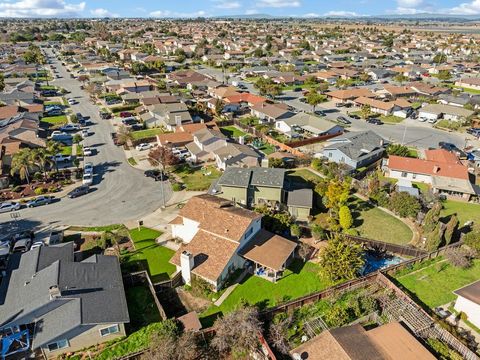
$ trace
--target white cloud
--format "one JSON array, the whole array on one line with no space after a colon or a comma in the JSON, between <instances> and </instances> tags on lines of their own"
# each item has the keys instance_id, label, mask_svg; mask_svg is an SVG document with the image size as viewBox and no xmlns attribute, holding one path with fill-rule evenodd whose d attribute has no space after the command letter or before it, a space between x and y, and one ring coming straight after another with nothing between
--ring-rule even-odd
<instances>
[{"instance_id":1,"label":"white cloud","mask_svg":"<svg viewBox=\"0 0 480 360\"><path fill-rule=\"evenodd\" d=\"M448 9L441 11L444 13L459 15L475 15L480 14L480 0L472 0L474 1L459 4L458 6Z\"/></svg>"},{"instance_id":2,"label":"white cloud","mask_svg":"<svg viewBox=\"0 0 480 360\"><path fill-rule=\"evenodd\" d=\"M349 11L330 11L326 13L325 12L324 16L330 16L347 17L352 17L361 16L355 12Z\"/></svg>"},{"instance_id":3,"label":"white cloud","mask_svg":"<svg viewBox=\"0 0 480 360\"><path fill-rule=\"evenodd\" d=\"M398 14L411 15L415 14L424 13L428 11L432 11L430 5L426 4L424 0L396 0L397 8L393 10L389 11L389 13Z\"/></svg>"},{"instance_id":4,"label":"white cloud","mask_svg":"<svg viewBox=\"0 0 480 360\"><path fill-rule=\"evenodd\" d=\"M246 15L254 15L259 13L260 12L256 9L247 9L245 12Z\"/></svg>"},{"instance_id":5,"label":"white cloud","mask_svg":"<svg viewBox=\"0 0 480 360\"><path fill-rule=\"evenodd\" d=\"M288 7L300 7L302 3L298 0L290 0L292 1L286 0L261 0L257 3L257 7L281 8Z\"/></svg>"},{"instance_id":6,"label":"white cloud","mask_svg":"<svg viewBox=\"0 0 480 360\"><path fill-rule=\"evenodd\" d=\"M422 5L424 1L422 0L397 0L397 6L400 8L416 8Z\"/></svg>"},{"instance_id":7,"label":"white cloud","mask_svg":"<svg viewBox=\"0 0 480 360\"><path fill-rule=\"evenodd\" d=\"M301 17L310 18L315 18L320 17L320 15L316 13L307 13L305 14Z\"/></svg>"},{"instance_id":8,"label":"white cloud","mask_svg":"<svg viewBox=\"0 0 480 360\"><path fill-rule=\"evenodd\" d=\"M220 9L237 9L241 7L241 6L240 2L236 1L222 0L213 0L214 4L215 3L217 4L213 7Z\"/></svg>"},{"instance_id":9,"label":"white cloud","mask_svg":"<svg viewBox=\"0 0 480 360\"><path fill-rule=\"evenodd\" d=\"M23 0L15 2L8 2L4 1L0 2L0 17L56 17L60 16L67 17L75 17L80 15L84 11L86 3L83 2L76 4L67 3L63 0Z\"/></svg>"},{"instance_id":10,"label":"white cloud","mask_svg":"<svg viewBox=\"0 0 480 360\"><path fill-rule=\"evenodd\" d=\"M189 18L202 17L206 16L206 12L202 10L191 13L175 12L174 12L167 10L157 10L149 13L150 16L156 18Z\"/></svg>"},{"instance_id":11,"label":"white cloud","mask_svg":"<svg viewBox=\"0 0 480 360\"><path fill-rule=\"evenodd\" d=\"M90 11L91 14L96 17L119 17L119 15L115 13L111 13L111 12L103 8L98 8Z\"/></svg>"}]
</instances>

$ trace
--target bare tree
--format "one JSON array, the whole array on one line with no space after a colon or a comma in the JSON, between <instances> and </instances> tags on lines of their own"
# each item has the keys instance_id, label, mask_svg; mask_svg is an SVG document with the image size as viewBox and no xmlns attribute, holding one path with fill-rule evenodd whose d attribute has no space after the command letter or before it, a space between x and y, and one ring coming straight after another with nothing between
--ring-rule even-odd
<instances>
[{"instance_id":1,"label":"bare tree","mask_svg":"<svg viewBox=\"0 0 480 360\"><path fill-rule=\"evenodd\" d=\"M300 256L304 262L305 262L308 255L310 254L311 248L307 243L301 242L299 243L298 252L298 256Z\"/></svg>"},{"instance_id":2,"label":"bare tree","mask_svg":"<svg viewBox=\"0 0 480 360\"><path fill-rule=\"evenodd\" d=\"M476 252L469 248L451 248L446 250L445 255L451 264L456 267L463 268L469 268L472 264L472 259L476 257Z\"/></svg>"},{"instance_id":3,"label":"bare tree","mask_svg":"<svg viewBox=\"0 0 480 360\"><path fill-rule=\"evenodd\" d=\"M279 321L271 323L268 332L268 339L272 346L278 351L283 354L288 354L290 347L288 343L288 330L293 321L291 314L285 318Z\"/></svg>"},{"instance_id":4,"label":"bare tree","mask_svg":"<svg viewBox=\"0 0 480 360\"><path fill-rule=\"evenodd\" d=\"M216 332L211 344L215 348L221 353L228 354L233 352L247 355L253 352L258 348L259 344L258 336L261 330L261 323L258 318L258 312L256 308L250 307L242 307L216 320L214 325Z\"/></svg>"},{"instance_id":5,"label":"bare tree","mask_svg":"<svg viewBox=\"0 0 480 360\"><path fill-rule=\"evenodd\" d=\"M175 156L170 148L162 146L158 146L150 151L148 155L149 158L152 163L156 165L161 164L164 170L169 166L174 165L178 163L178 158Z\"/></svg>"}]
</instances>

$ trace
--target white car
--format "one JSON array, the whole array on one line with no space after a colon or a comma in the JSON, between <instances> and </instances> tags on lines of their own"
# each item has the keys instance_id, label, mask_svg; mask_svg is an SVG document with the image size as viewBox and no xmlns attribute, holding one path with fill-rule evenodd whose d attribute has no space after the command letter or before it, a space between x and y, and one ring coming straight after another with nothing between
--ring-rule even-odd
<instances>
[{"instance_id":1,"label":"white car","mask_svg":"<svg viewBox=\"0 0 480 360\"><path fill-rule=\"evenodd\" d=\"M74 99L70 98L66 101L70 104L68 105L74 105L78 103L78 101Z\"/></svg>"},{"instance_id":2,"label":"white car","mask_svg":"<svg viewBox=\"0 0 480 360\"><path fill-rule=\"evenodd\" d=\"M88 130L89 129L83 129L81 133L82 137L84 138L89 136L90 134Z\"/></svg>"},{"instance_id":3,"label":"white car","mask_svg":"<svg viewBox=\"0 0 480 360\"><path fill-rule=\"evenodd\" d=\"M57 154L53 156L51 156L51 158L52 160L58 163L59 162L67 162L71 161L71 156L64 155L62 154Z\"/></svg>"},{"instance_id":4,"label":"white car","mask_svg":"<svg viewBox=\"0 0 480 360\"><path fill-rule=\"evenodd\" d=\"M83 175L82 184L85 185L91 185L93 182L93 175L92 173L88 173Z\"/></svg>"},{"instance_id":5,"label":"white car","mask_svg":"<svg viewBox=\"0 0 480 360\"><path fill-rule=\"evenodd\" d=\"M44 246L45 244L42 240L38 240L34 242L33 243L30 249L32 250L33 249Z\"/></svg>"},{"instance_id":6,"label":"white car","mask_svg":"<svg viewBox=\"0 0 480 360\"><path fill-rule=\"evenodd\" d=\"M141 151L150 149L154 146L152 144L148 143L142 143L136 146L136 150Z\"/></svg>"},{"instance_id":7,"label":"white car","mask_svg":"<svg viewBox=\"0 0 480 360\"><path fill-rule=\"evenodd\" d=\"M19 210L21 208L21 204L16 202L8 201L6 202L0 203L0 213L8 212L13 211Z\"/></svg>"},{"instance_id":8,"label":"white car","mask_svg":"<svg viewBox=\"0 0 480 360\"><path fill-rule=\"evenodd\" d=\"M60 126L60 130L65 132L72 131L76 131L80 129L80 126L77 124L72 124L70 123L65 125L61 127Z\"/></svg>"},{"instance_id":9,"label":"white car","mask_svg":"<svg viewBox=\"0 0 480 360\"><path fill-rule=\"evenodd\" d=\"M84 146L83 151L84 156L92 156L93 153L91 148L89 147L85 147Z\"/></svg>"},{"instance_id":10,"label":"white car","mask_svg":"<svg viewBox=\"0 0 480 360\"><path fill-rule=\"evenodd\" d=\"M93 164L90 162L88 162L84 164L84 174L93 174Z\"/></svg>"}]
</instances>

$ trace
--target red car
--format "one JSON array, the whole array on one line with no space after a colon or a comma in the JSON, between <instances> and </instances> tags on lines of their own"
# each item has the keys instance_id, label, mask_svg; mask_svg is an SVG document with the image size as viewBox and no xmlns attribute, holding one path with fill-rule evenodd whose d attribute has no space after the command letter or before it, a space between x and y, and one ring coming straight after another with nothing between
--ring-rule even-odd
<instances>
[{"instance_id":1,"label":"red car","mask_svg":"<svg viewBox=\"0 0 480 360\"><path fill-rule=\"evenodd\" d=\"M124 111L126 112L120 112L120 116L121 118L125 118L133 116L134 115L130 112Z\"/></svg>"}]
</instances>

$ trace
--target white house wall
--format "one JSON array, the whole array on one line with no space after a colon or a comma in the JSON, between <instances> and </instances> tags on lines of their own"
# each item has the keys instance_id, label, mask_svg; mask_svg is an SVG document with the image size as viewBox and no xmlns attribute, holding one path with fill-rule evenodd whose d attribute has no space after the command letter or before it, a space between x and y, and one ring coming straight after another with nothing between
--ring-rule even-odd
<instances>
[{"instance_id":1,"label":"white house wall","mask_svg":"<svg viewBox=\"0 0 480 360\"><path fill-rule=\"evenodd\" d=\"M406 176L402 176L403 171L393 170L389 170L387 174L386 175L387 177L400 180L400 179L409 180L415 182L420 182L428 184L432 184L432 179L430 175L419 174L408 172L406 172Z\"/></svg>"},{"instance_id":2,"label":"white house wall","mask_svg":"<svg viewBox=\"0 0 480 360\"><path fill-rule=\"evenodd\" d=\"M175 237L182 239L184 243L189 243L193 238L195 236L199 229L199 223L189 219L185 218L183 218L183 225L181 224L173 224L172 227L172 236Z\"/></svg>"},{"instance_id":3,"label":"white house wall","mask_svg":"<svg viewBox=\"0 0 480 360\"><path fill-rule=\"evenodd\" d=\"M473 302L461 296L458 296L455 305L454 309L460 312L464 312L468 316L468 320L473 324L478 327L480 327L480 305Z\"/></svg>"}]
</instances>

